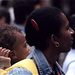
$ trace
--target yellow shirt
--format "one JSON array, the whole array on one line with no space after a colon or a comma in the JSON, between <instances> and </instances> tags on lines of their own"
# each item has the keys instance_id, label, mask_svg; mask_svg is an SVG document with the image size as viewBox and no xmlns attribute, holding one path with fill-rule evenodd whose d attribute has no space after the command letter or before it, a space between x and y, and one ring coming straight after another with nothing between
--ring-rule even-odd
<instances>
[{"instance_id":1,"label":"yellow shirt","mask_svg":"<svg viewBox=\"0 0 75 75\"><path fill-rule=\"evenodd\" d=\"M23 60L19 62L18 62L5 70L5 71L0 74L1 75L7 75L9 71L17 67L21 67L27 69L32 72L33 75L38 75L38 73L35 63L34 64L33 60L29 59L25 59Z\"/></svg>"}]
</instances>

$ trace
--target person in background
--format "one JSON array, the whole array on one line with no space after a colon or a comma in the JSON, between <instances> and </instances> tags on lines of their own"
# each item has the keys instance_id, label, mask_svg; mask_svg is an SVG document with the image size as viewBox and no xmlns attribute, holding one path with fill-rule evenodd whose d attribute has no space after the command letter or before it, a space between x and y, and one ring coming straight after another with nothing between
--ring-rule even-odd
<instances>
[{"instance_id":1,"label":"person in background","mask_svg":"<svg viewBox=\"0 0 75 75\"><path fill-rule=\"evenodd\" d=\"M35 46L35 50L26 58L29 59L33 60L34 64L35 63L38 73L37 75L65 75L58 63L55 61L57 60L60 53L62 52L66 53L66 52L70 51L70 48L73 42L72 34L74 34L74 32L69 26L69 22L65 15L64 14L61 10L55 7L51 7L45 6L47 7L43 7L36 10L31 13L28 18L26 24L25 29L26 33L26 37L27 43L31 46ZM9 75L32 75L32 72L29 70L25 68L19 67L15 67L17 68L14 68L7 73Z\"/></svg>"},{"instance_id":2,"label":"person in background","mask_svg":"<svg viewBox=\"0 0 75 75\"><path fill-rule=\"evenodd\" d=\"M30 49L27 45L26 41L25 36L21 31L22 30L14 26L3 24L4 25L0 25L0 48L1 46L0 51L0 56L9 57L11 60L11 65L17 62L26 58L30 53Z\"/></svg>"},{"instance_id":3,"label":"person in background","mask_svg":"<svg viewBox=\"0 0 75 75\"><path fill-rule=\"evenodd\" d=\"M75 33L73 35L73 43L71 47L71 49L68 53L63 64L63 69L66 74L67 75L75 75ZM74 14L72 16L71 14L69 21L70 19L70 27L75 31L75 14Z\"/></svg>"},{"instance_id":4,"label":"person in background","mask_svg":"<svg viewBox=\"0 0 75 75\"><path fill-rule=\"evenodd\" d=\"M5 8L4 7L0 7L0 25L4 24L2 23L10 24L10 15L9 11Z\"/></svg>"},{"instance_id":5,"label":"person in background","mask_svg":"<svg viewBox=\"0 0 75 75\"><path fill-rule=\"evenodd\" d=\"M40 3L41 5L41 0L17 0L13 1L13 7L14 11L15 21L14 20L15 24L14 25L18 27L22 30L23 34L26 35L25 32L25 30L26 20L28 16L32 11L41 7Z\"/></svg>"},{"instance_id":6,"label":"person in background","mask_svg":"<svg viewBox=\"0 0 75 75\"><path fill-rule=\"evenodd\" d=\"M26 35L25 30L26 21L29 15L32 11L37 9L41 7L41 0L17 0L13 1L13 6L14 12L15 20L13 25L21 29L23 34ZM31 47L30 48L31 52L36 48L33 46ZM28 46L29 46L29 45L28 44Z\"/></svg>"}]
</instances>

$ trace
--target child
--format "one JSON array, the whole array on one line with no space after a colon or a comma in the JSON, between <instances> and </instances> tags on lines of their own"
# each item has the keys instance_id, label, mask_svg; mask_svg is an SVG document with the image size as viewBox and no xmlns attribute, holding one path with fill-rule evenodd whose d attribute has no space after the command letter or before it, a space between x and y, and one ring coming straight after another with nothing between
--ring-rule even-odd
<instances>
[{"instance_id":1,"label":"child","mask_svg":"<svg viewBox=\"0 0 75 75\"><path fill-rule=\"evenodd\" d=\"M0 48L0 57L2 54L3 56L7 56L8 57L8 54L11 59L11 65L14 64L16 62L26 58L30 54L29 47L27 47L26 39L25 39L25 35L21 32L21 30L18 28L14 26L11 26L11 25L6 25L4 24L0 26L0 47L2 47L2 48ZM4 49L1 49L4 48ZM5 49L5 48L7 48ZM7 50L6 49L7 49ZM9 50L10 50L10 51Z\"/></svg>"}]
</instances>

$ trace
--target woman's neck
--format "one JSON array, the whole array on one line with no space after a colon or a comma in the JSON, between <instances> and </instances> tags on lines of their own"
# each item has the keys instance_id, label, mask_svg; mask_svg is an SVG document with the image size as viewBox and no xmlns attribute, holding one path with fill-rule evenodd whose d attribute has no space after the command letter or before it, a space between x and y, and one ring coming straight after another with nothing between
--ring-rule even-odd
<instances>
[{"instance_id":1,"label":"woman's neck","mask_svg":"<svg viewBox=\"0 0 75 75\"><path fill-rule=\"evenodd\" d=\"M58 58L59 54L58 55L55 51L54 53L54 50L49 50L51 49L47 50L46 50L43 52L46 58L50 65L51 64L53 66Z\"/></svg>"}]
</instances>

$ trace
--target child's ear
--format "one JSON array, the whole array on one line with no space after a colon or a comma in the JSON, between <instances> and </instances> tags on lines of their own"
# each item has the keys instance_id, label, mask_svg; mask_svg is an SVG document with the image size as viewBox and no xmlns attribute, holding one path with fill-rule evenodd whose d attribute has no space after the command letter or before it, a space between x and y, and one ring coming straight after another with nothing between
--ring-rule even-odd
<instances>
[{"instance_id":1,"label":"child's ear","mask_svg":"<svg viewBox=\"0 0 75 75\"><path fill-rule=\"evenodd\" d=\"M12 50L11 52L10 50L9 57L10 57L12 61L16 61L17 59L17 58L16 54L14 50Z\"/></svg>"}]
</instances>

